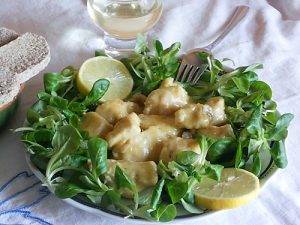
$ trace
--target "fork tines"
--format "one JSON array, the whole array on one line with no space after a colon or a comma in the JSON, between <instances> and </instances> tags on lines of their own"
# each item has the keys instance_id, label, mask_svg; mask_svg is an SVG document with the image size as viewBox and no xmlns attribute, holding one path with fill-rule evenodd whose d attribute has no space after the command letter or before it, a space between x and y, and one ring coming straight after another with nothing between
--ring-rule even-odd
<instances>
[{"instance_id":1,"label":"fork tines","mask_svg":"<svg viewBox=\"0 0 300 225\"><path fill-rule=\"evenodd\" d=\"M193 85L195 85L199 80L202 74L203 74L207 67L207 65L203 64L199 66L191 65L187 64L182 62L179 67L178 72L176 76L175 81L176 81L184 83L189 83Z\"/></svg>"}]
</instances>

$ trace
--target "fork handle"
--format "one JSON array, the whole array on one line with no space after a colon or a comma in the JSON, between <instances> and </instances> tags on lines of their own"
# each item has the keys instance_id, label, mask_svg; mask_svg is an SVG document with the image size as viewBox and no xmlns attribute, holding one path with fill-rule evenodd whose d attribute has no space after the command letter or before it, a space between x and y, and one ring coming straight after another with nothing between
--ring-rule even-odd
<instances>
[{"instance_id":1,"label":"fork handle","mask_svg":"<svg viewBox=\"0 0 300 225\"><path fill-rule=\"evenodd\" d=\"M234 12L230 20L226 26L221 34L210 44L203 48L201 48L202 50L204 49L210 52L211 52L211 50L217 46L227 35L238 23L242 21L242 20L247 14L249 10L249 7L247 6L241 5L243 6L238 6Z\"/></svg>"}]
</instances>

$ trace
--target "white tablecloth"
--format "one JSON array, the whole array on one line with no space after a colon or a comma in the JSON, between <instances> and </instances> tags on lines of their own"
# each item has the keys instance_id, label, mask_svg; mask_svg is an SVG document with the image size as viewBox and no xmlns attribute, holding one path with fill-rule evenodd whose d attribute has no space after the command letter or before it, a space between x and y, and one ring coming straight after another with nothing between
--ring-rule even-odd
<instances>
[{"instance_id":1,"label":"white tablecloth","mask_svg":"<svg viewBox=\"0 0 300 225\"><path fill-rule=\"evenodd\" d=\"M300 147L300 20L300 0L261 0L251 2L252 9L246 20L226 38L224 42L213 51L218 58L232 58L237 66L260 62L264 63L265 68L261 73L261 78L270 84L274 92L274 98L278 103L281 112L291 112L296 115L290 127L287 143L289 164L287 168L278 172L263 190L258 198L246 206L233 210L221 212L210 217L201 219L198 224L212 224L216 225L237 224L254 224L275 225L300 224ZM118 224L112 220L95 216L72 207L56 198L40 185L39 181L29 171L24 158L24 149L17 136L9 130L21 126L24 119L26 110L35 100L35 94L42 86L42 74L28 83L21 99L21 103L16 115L5 128L0 131L0 224L61 224L65 225L110 224ZM13 29L21 33L29 31L44 35L50 44L52 56L51 62L46 71L58 71L66 65L72 65L79 66L83 60L93 55L94 51L101 43L102 32L92 23L86 11L85 0L0 0L0 26L5 26ZM176 41L181 41L184 50L198 46L203 46L213 40L221 30L226 20L233 11L238 2L230 0L165 0L163 16L152 33L160 39L166 46Z\"/></svg>"}]
</instances>

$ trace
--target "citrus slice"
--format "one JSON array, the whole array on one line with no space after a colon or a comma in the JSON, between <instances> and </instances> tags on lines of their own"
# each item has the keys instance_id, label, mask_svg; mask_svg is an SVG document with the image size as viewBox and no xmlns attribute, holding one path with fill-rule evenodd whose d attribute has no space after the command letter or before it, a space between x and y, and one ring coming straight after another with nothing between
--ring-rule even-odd
<instances>
[{"instance_id":1,"label":"citrus slice","mask_svg":"<svg viewBox=\"0 0 300 225\"><path fill-rule=\"evenodd\" d=\"M84 62L80 68L79 72L77 76L77 87L81 93L87 95L91 90L95 82L100 79L106 79L110 81L110 85L108 90L105 94L101 99L101 101L105 101L120 98L118 99L123 99L127 97L130 93L132 89L133 85L133 80L129 72L122 62L118 61L118 60L102 56L91 58Z\"/></svg>"},{"instance_id":2,"label":"citrus slice","mask_svg":"<svg viewBox=\"0 0 300 225\"><path fill-rule=\"evenodd\" d=\"M225 168L222 172L220 182L208 178L204 178L199 185L195 187L195 199L196 205L202 206L208 209L215 210L234 208L243 205L247 203L258 195L260 187L259 183L259 179L253 174L247 171L242 169L230 168Z\"/></svg>"}]
</instances>

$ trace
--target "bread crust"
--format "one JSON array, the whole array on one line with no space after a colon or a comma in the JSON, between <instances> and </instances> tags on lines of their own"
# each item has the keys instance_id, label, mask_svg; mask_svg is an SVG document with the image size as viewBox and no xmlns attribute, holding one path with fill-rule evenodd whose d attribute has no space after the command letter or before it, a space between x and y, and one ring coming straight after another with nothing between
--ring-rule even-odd
<instances>
[{"instance_id":1,"label":"bread crust","mask_svg":"<svg viewBox=\"0 0 300 225\"><path fill-rule=\"evenodd\" d=\"M19 92L20 86L16 79L15 75L10 75L8 71L0 69L0 105L2 105L8 103L14 99L15 97Z\"/></svg>"},{"instance_id":2,"label":"bread crust","mask_svg":"<svg viewBox=\"0 0 300 225\"><path fill-rule=\"evenodd\" d=\"M0 27L0 47L5 45L17 38L20 35L14 31L13 30L2 27Z\"/></svg>"}]
</instances>

